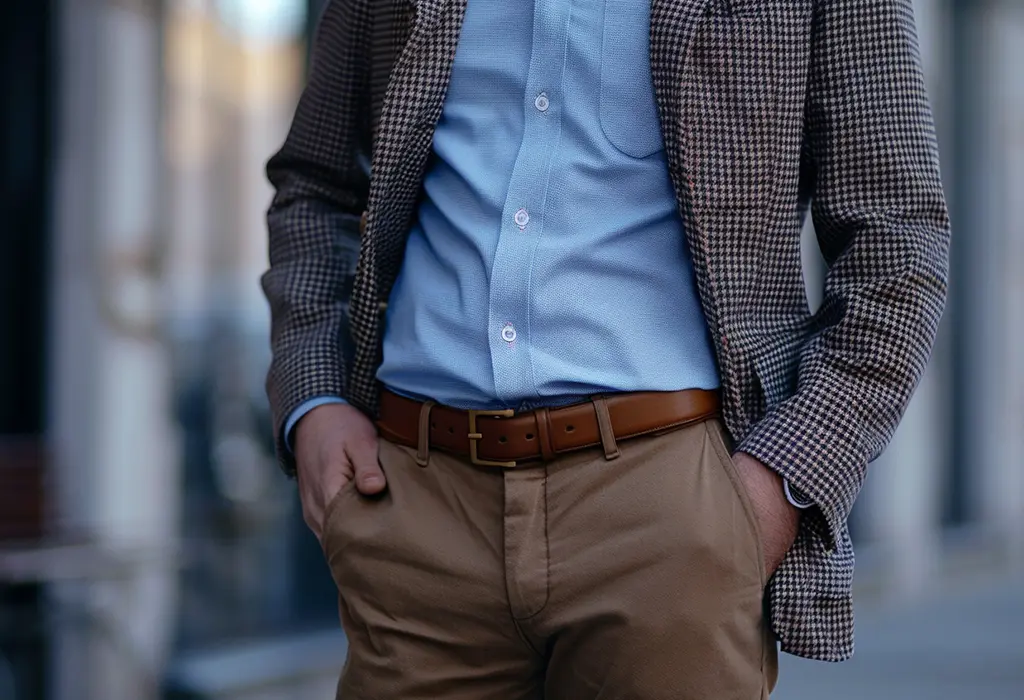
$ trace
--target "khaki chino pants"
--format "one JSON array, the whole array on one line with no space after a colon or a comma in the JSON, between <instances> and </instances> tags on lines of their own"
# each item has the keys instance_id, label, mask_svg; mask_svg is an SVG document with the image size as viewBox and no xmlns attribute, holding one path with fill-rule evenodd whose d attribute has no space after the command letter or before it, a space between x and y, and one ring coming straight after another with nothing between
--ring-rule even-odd
<instances>
[{"instance_id":1,"label":"khaki chino pants","mask_svg":"<svg viewBox=\"0 0 1024 700\"><path fill-rule=\"evenodd\" d=\"M444 699L754 700L767 698L776 678L777 649L763 614L764 571L761 541L751 506L729 455L719 421L710 420L664 434L619 442L620 457L608 460L601 449L582 451L553 461L506 470L479 467L435 450L424 468L417 464L415 450L380 440L380 461L390 486L383 496L368 498L347 485L328 506L323 545L338 590L341 620L350 643L337 694L345 700Z\"/></svg>"}]
</instances>

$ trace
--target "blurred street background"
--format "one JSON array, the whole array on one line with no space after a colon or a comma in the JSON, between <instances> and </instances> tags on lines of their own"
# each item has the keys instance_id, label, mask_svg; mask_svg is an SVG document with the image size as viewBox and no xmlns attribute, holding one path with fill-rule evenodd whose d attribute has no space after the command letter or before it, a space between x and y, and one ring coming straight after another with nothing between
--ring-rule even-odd
<instances>
[{"instance_id":1,"label":"blurred street background","mask_svg":"<svg viewBox=\"0 0 1024 700\"><path fill-rule=\"evenodd\" d=\"M344 658L345 641L337 626L335 593L317 544L302 524L295 489L275 467L262 377L268 361L268 313L257 282L267 263L263 215L271 194L261 168L284 137L305 76L309 32L323 0L30 0L0 6L0 700L328 700ZM951 296L932 364L892 445L873 466L852 522L857 549L858 655L851 663L830 666L783 657L778 699L1024 700L1024 3L1020 0L916 0L922 55L928 74L954 227ZM822 265L808 231L805 259L809 305L820 300Z\"/></svg>"}]
</instances>

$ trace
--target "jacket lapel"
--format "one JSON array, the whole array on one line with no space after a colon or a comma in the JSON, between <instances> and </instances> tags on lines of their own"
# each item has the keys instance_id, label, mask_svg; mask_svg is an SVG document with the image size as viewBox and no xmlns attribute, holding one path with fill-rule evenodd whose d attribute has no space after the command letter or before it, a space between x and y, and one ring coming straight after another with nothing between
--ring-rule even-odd
<instances>
[{"instance_id":1,"label":"jacket lapel","mask_svg":"<svg viewBox=\"0 0 1024 700\"><path fill-rule=\"evenodd\" d=\"M715 0L651 0L651 15L650 60L654 87L661 117L662 132L674 180L677 174L684 171L681 148L685 145L682 132L682 109L685 86L682 79L693 39L705 10ZM684 173L681 184L688 184ZM689 193L679 192L677 182L677 194L681 196Z\"/></svg>"},{"instance_id":2,"label":"jacket lapel","mask_svg":"<svg viewBox=\"0 0 1024 700\"><path fill-rule=\"evenodd\" d=\"M699 173L686 165L693 160L690 155L707 158L707 154L688 154L687 149L692 149L692 139L689 135L694 116L686 105L693 100L687 92L693 88L686 83L693 58L694 41L708 8L717 0L651 0L651 68L670 174L683 219L702 306L720 362L724 390L732 390L728 353L723 346L715 288L711 282L709 233L695 204L702 187L707 185L698 180ZM732 429L735 423L733 415L725 415ZM731 405L738 405L734 396Z\"/></svg>"},{"instance_id":3,"label":"jacket lapel","mask_svg":"<svg viewBox=\"0 0 1024 700\"><path fill-rule=\"evenodd\" d=\"M392 0L397 10L412 9L408 37L400 49L386 89L373 146L371 182L361 249L350 311L351 328L356 354L349 380L353 386L376 387L373 375L380 362L384 303L397 275L431 147L434 127L440 116L454 58L467 0ZM366 397L366 408L372 407L376 397Z\"/></svg>"},{"instance_id":4,"label":"jacket lapel","mask_svg":"<svg viewBox=\"0 0 1024 700\"><path fill-rule=\"evenodd\" d=\"M411 4L412 16L408 38L396 61L381 111L373 152L371 190L368 204L367 236L382 264L377 270L379 287L386 292L397 273L397 266L390 262L399 260L431 147L434 128L441 114L467 0L399 0Z\"/></svg>"},{"instance_id":5,"label":"jacket lapel","mask_svg":"<svg viewBox=\"0 0 1024 700\"><path fill-rule=\"evenodd\" d=\"M687 66L691 59L693 42L707 9L715 0L651 0L651 71L659 110L662 133L671 177L684 219L706 313L713 311L710 307L710 289L706 286L707 246L706 232L702 232L693 211L695 174L688 170L685 150L690 146L687 137L688 116L685 112Z\"/></svg>"}]
</instances>

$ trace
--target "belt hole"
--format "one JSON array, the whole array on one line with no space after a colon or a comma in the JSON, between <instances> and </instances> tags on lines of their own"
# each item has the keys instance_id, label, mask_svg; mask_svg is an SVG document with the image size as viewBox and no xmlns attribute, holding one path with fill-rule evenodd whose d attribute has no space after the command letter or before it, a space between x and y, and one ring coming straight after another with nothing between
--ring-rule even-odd
<instances>
[{"instance_id":1,"label":"belt hole","mask_svg":"<svg viewBox=\"0 0 1024 700\"><path fill-rule=\"evenodd\" d=\"M535 438L534 434L530 433L527 433L525 437L527 441L531 441Z\"/></svg>"},{"instance_id":2,"label":"belt hole","mask_svg":"<svg viewBox=\"0 0 1024 700\"><path fill-rule=\"evenodd\" d=\"M575 431L575 427L572 425L567 425L565 429L566 433L571 433Z\"/></svg>"},{"instance_id":3,"label":"belt hole","mask_svg":"<svg viewBox=\"0 0 1024 700\"><path fill-rule=\"evenodd\" d=\"M501 444L507 443L507 438L506 436L503 436L499 437L499 443L503 443Z\"/></svg>"},{"instance_id":4,"label":"belt hole","mask_svg":"<svg viewBox=\"0 0 1024 700\"><path fill-rule=\"evenodd\" d=\"M450 434L454 434L454 427L450 427L449 426L448 431Z\"/></svg>"},{"instance_id":5,"label":"belt hole","mask_svg":"<svg viewBox=\"0 0 1024 700\"><path fill-rule=\"evenodd\" d=\"M435 422L432 422L430 425L431 429L436 429L436 427L437 427Z\"/></svg>"}]
</instances>

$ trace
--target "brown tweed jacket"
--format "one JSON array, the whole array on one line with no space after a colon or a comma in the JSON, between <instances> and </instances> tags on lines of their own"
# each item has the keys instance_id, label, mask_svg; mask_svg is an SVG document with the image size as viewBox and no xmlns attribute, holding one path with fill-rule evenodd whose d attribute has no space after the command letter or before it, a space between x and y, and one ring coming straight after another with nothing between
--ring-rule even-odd
<instances>
[{"instance_id":1,"label":"brown tweed jacket","mask_svg":"<svg viewBox=\"0 0 1024 700\"><path fill-rule=\"evenodd\" d=\"M883 451L925 367L945 300L949 233L930 110L924 88L910 0L652 0L651 65L671 174L693 255L700 295L715 344L722 382L724 420L738 446L788 478L818 504L803 521L798 539L768 587L771 621L784 651L817 659L842 660L853 653L852 581L854 558L846 522L870 460ZM339 394L373 415L379 394L374 375L381 357L381 310L398 272L445 93L467 0L335 0L325 9L315 46L312 71L287 141L267 166L277 193L269 212L271 266L262 281L272 308L273 359L267 386L280 441L282 422L301 402L318 395ZM809 209L828 269L824 302L815 314L808 311L801 269L800 229ZM286 471L294 470L288 450L279 449Z\"/></svg>"}]
</instances>

